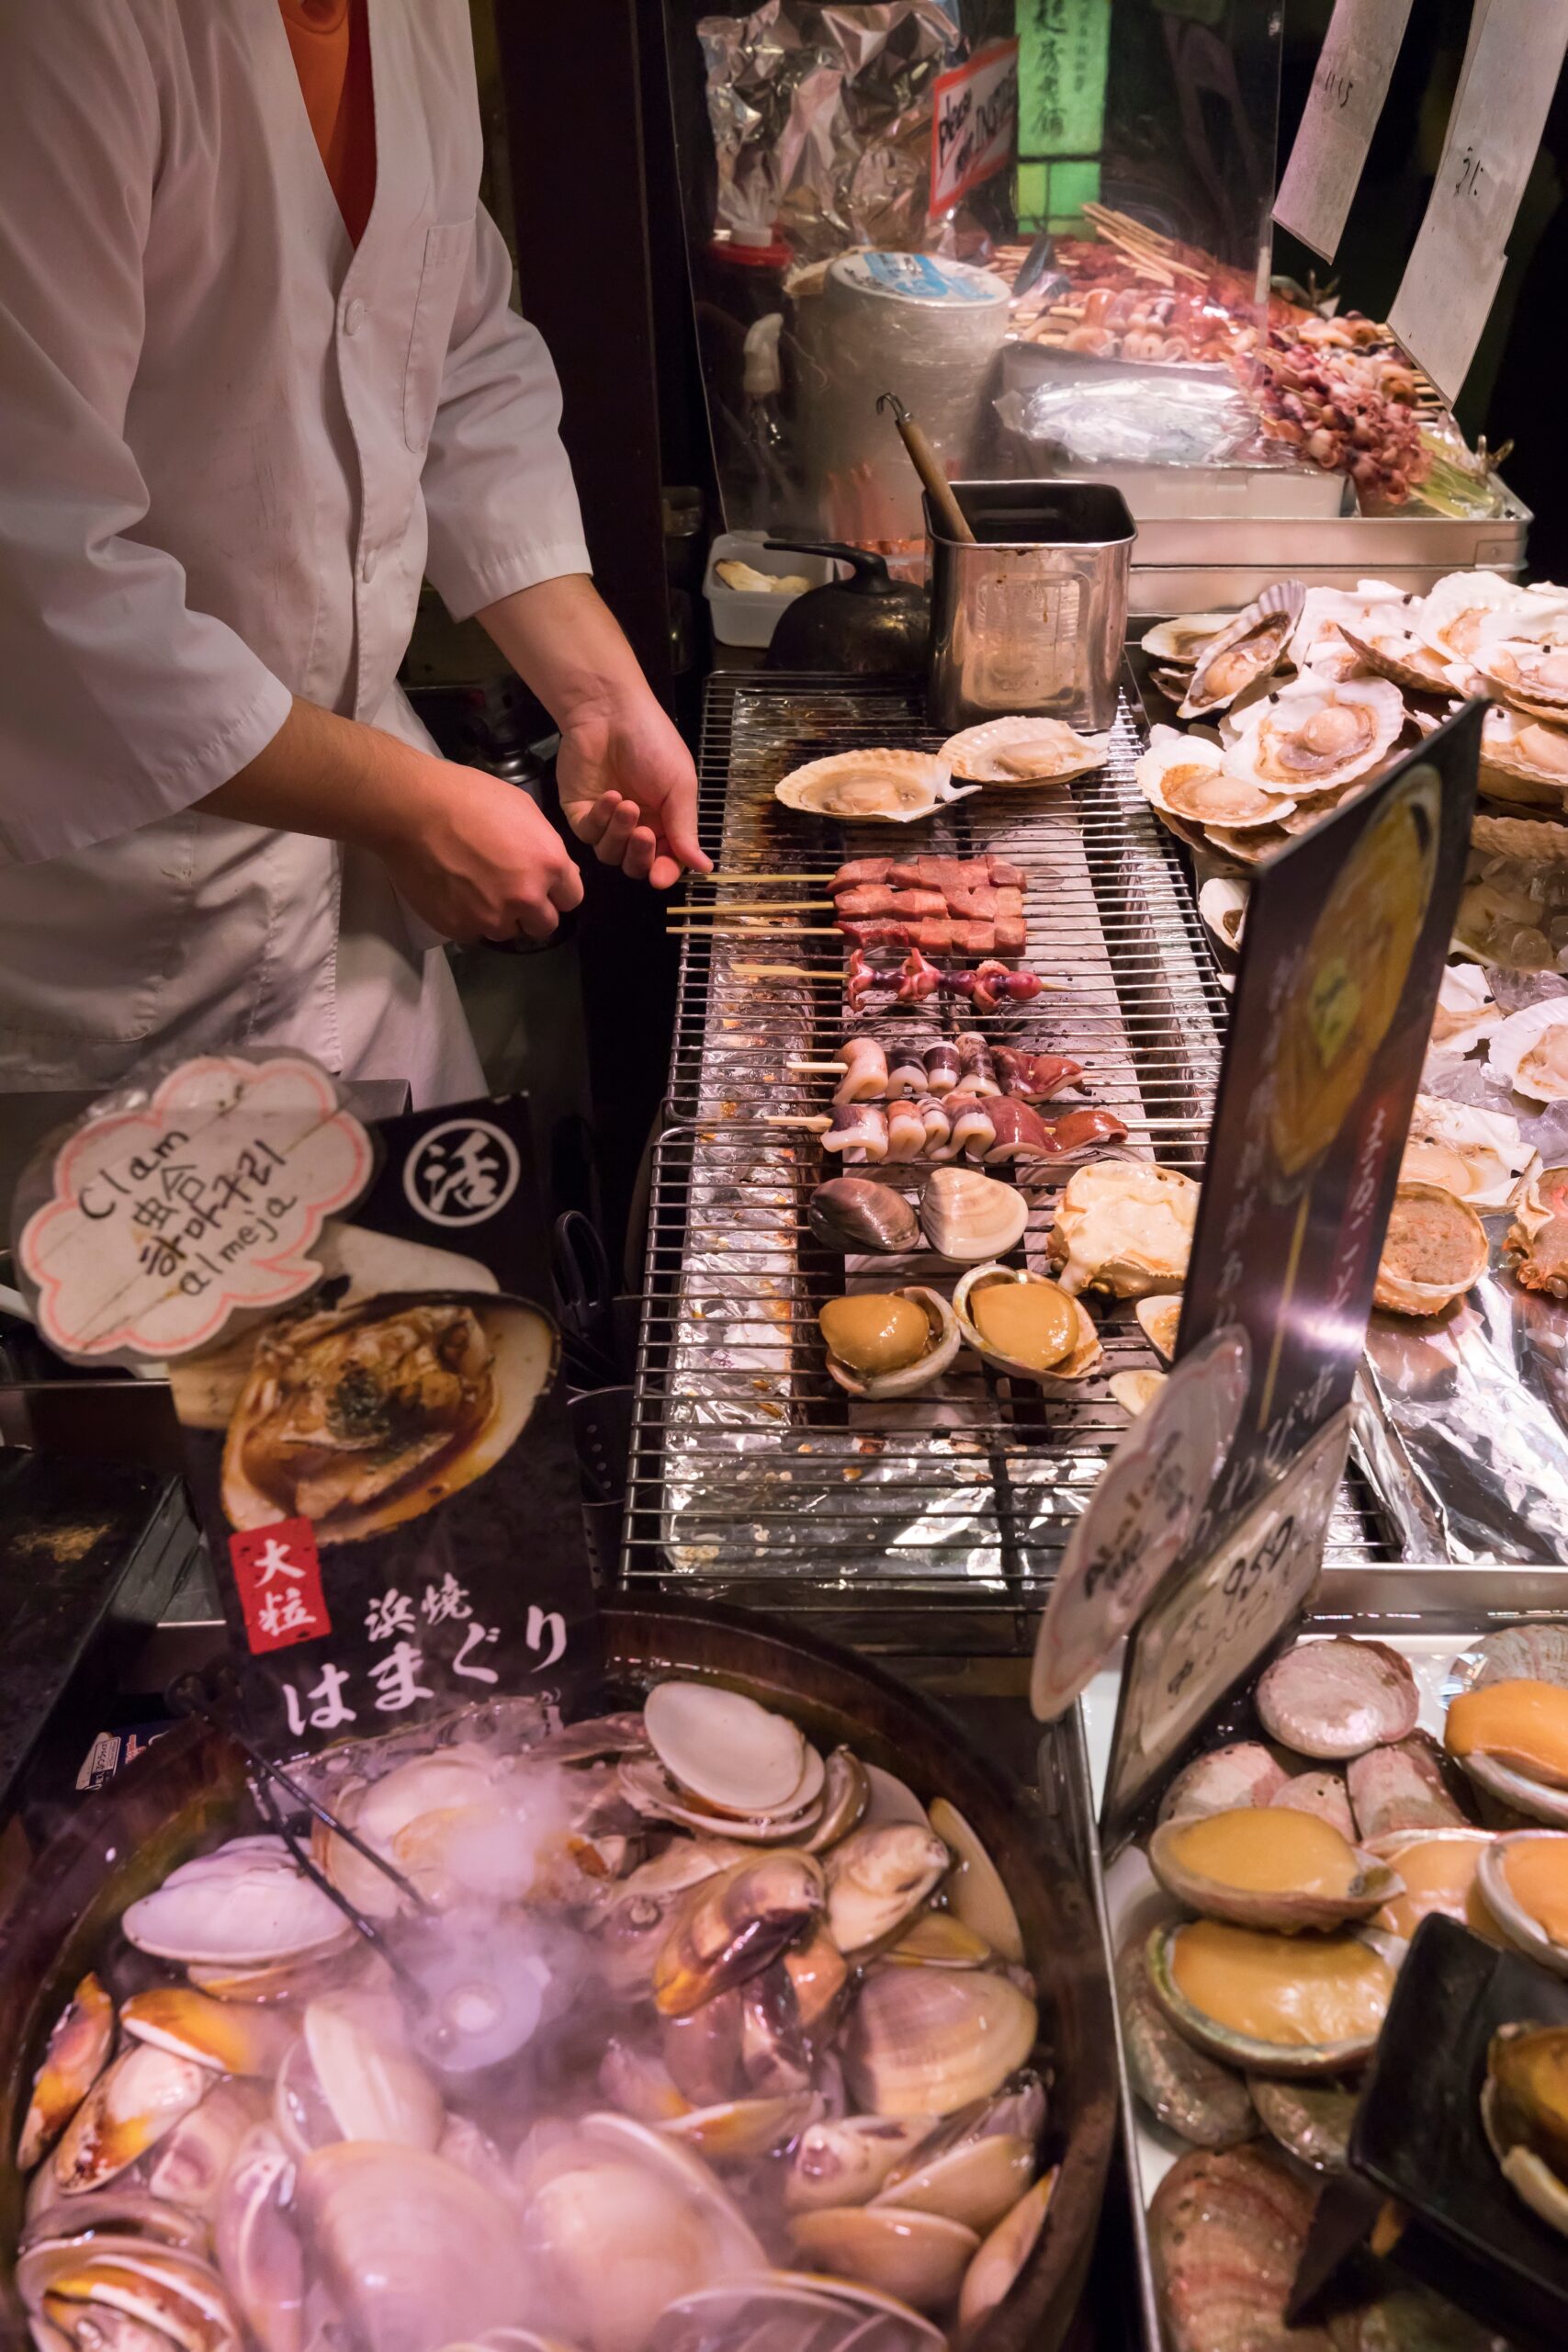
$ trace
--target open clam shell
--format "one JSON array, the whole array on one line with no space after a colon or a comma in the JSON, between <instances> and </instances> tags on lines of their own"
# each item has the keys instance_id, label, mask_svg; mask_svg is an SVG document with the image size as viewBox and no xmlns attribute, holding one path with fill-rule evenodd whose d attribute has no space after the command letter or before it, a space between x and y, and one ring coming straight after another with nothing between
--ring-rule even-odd
<instances>
[{"instance_id":1,"label":"open clam shell","mask_svg":"<svg viewBox=\"0 0 1568 2352\"><path fill-rule=\"evenodd\" d=\"M799 812L847 821L906 823L920 821L977 786L954 786L944 760L909 750L867 750L832 754L806 763L790 772L775 786L774 797L784 806Z\"/></svg>"},{"instance_id":2,"label":"open clam shell","mask_svg":"<svg viewBox=\"0 0 1568 2352\"><path fill-rule=\"evenodd\" d=\"M1236 715L1229 724L1230 741L1224 754L1225 773L1240 786L1266 794L1287 795L1298 799L1334 791L1371 773L1388 754L1404 722L1404 706L1399 689L1384 679L1355 679L1326 684L1310 675ZM1235 820L1220 818L1234 830Z\"/></svg>"},{"instance_id":3,"label":"open clam shell","mask_svg":"<svg viewBox=\"0 0 1568 2352\"><path fill-rule=\"evenodd\" d=\"M1140 1298L1134 1304L1135 1317L1145 1337L1167 1363L1174 1360L1182 1308L1182 1298L1179 1295L1157 1295Z\"/></svg>"},{"instance_id":4,"label":"open clam shell","mask_svg":"<svg viewBox=\"0 0 1568 2352\"><path fill-rule=\"evenodd\" d=\"M1409 604L1402 592L1391 582L1364 579L1352 593L1326 586L1308 587L1300 616L1287 646L1287 658L1298 670L1333 678L1353 675L1360 657L1345 632L1350 629L1396 630L1407 623Z\"/></svg>"},{"instance_id":5,"label":"open clam shell","mask_svg":"<svg viewBox=\"0 0 1568 2352\"><path fill-rule=\"evenodd\" d=\"M1445 1747L1476 1784L1523 1816L1558 1828L1568 1827L1568 1689L1528 1677L1485 1683L1457 1694L1450 1702L1444 1726Z\"/></svg>"},{"instance_id":6,"label":"open clam shell","mask_svg":"<svg viewBox=\"0 0 1568 2352\"><path fill-rule=\"evenodd\" d=\"M1475 1878L1486 1906L1511 1941L1557 1975L1568 1976L1568 1912L1562 1901L1568 1889L1568 1834L1545 1827L1512 1832L1488 1840L1479 1853ZM1551 1871L1542 1891L1532 1889L1528 1878L1520 1891L1520 1867L1545 1862ZM1539 1896L1543 1890L1550 1899L1543 1905Z\"/></svg>"},{"instance_id":7,"label":"open clam shell","mask_svg":"<svg viewBox=\"0 0 1568 2352\"><path fill-rule=\"evenodd\" d=\"M1045 1387L1087 1377L1101 1362L1103 1353L1095 1324L1080 1302L1056 1283L1032 1272L992 1263L971 1268L953 1291L953 1312L965 1342L997 1370ZM1011 1349L999 1336L987 1337L976 1318L978 1298L1005 1285L1039 1295L1040 1304L1029 1319L1029 1329L1036 1335L1032 1354L1022 1351L1026 1336L1023 1323ZM1048 1363L1041 1360L1048 1351L1053 1359Z\"/></svg>"},{"instance_id":8,"label":"open clam shell","mask_svg":"<svg viewBox=\"0 0 1568 2352\"><path fill-rule=\"evenodd\" d=\"M1109 758L1110 733L1084 736L1061 721L1040 718L1003 717L962 730L943 743L938 755L959 783L1010 786L1028 786L1067 780L1104 765Z\"/></svg>"},{"instance_id":9,"label":"open clam shell","mask_svg":"<svg viewBox=\"0 0 1568 2352\"><path fill-rule=\"evenodd\" d=\"M941 1294L924 1285L909 1285L897 1295L916 1304L927 1316L931 1339L921 1354L912 1362L886 1372L863 1374L829 1351L826 1360L830 1377L851 1396L870 1398L892 1398L914 1394L934 1383L951 1365L962 1343L962 1335L951 1306Z\"/></svg>"},{"instance_id":10,"label":"open clam shell","mask_svg":"<svg viewBox=\"0 0 1568 2352\"><path fill-rule=\"evenodd\" d=\"M176 1867L153 1892L129 1905L120 1923L129 1941L154 1957L180 1962L253 1966L320 1955L353 1941L355 1935L332 1900L299 1868L281 1838L241 1838Z\"/></svg>"},{"instance_id":11,"label":"open clam shell","mask_svg":"<svg viewBox=\"0 0 1568 2352\"><path fill-rule=\"evenodd\" d=\"M1401 1163L1400 1182L1433 1184L1458 1196L1478 1211L1507 1208L1537 1155L1522 1138L1517 1119L1434 1095L1417 1095Z\"/></svg>"},{"instance_id":12,"label":"open clam shell","mask_svg":"<svg viewBox=\"0 0 1568 2352\"><path fill-rule=\"evenodd\" d=\"M1191 719L1229 707L1247 688L1271 674L1284 658L1289 640L1302 611L1306 591L1300 582L1285 582L1269 586L1201 649L1179 716Z\"/></svg>"},{"instance_id":13,"label":"open clam shell","mask_svg":"<svg viewBox=\"0 0 1568 2352\"><path fill-rule=\"evenodd\" d=\"M1518 799L1529 805L1559 809L1568 785L1568 711L1554 713L1551 718L1493 705L1484 717L1481 751L1480 783L1482 791L1492 798Z\"/></svg>"},{"instance_id":14,"label":"open clam shell","mask_svg":"<svg viewBox=\"0 0 1568 2352\"><path fill-rule=\"evenodd\" d=\"M910 1824L890 1824L854 1830L831 1850L826 1860L827 1924L834 1941L846 1958L861 1958L897 1937L924 1904L951 1866L952 1858L942 1839L933 1831Z\"/></svg>"},{"instance_id":15,"label":"open clam shell","mask_svg":"<svg viewBox=\"0 0 1568 2352\"><path fill-rule=\"evenodd\" d=\"M1193 667L1213 639L1231 626L1236 616L1229 612L1177 615L1156 624L1140 639L1142 649L1155 660L1190 669Z\"/></svg>"},{"instance_id":16,"label":"open clam shell","mask_svg":"<svg viewBox=\"0 0 1568 2352\"><path fill-rule=\"evenodd\" d=\"M1495 1939L1495 1925L1475 1882L1480 1858L1492 1840L1493 1832L1455 1825L1394 1831L1369 1840L1369 1849L1391 1864L1403 1880L1403 1891L1380 1913L1377 1925L1388 1933L1409 1942L1423 1918L1437 1911Z\"/></svg>"},{"instance_id":17,"label":"open clam shell","mask_svg":"<svg viewBox=\"0 0 1568 2352\"><path fill-rule=\"evenodd\" d=\"M1530 597L1529 592L1494 572L1476 571L1450 572L1437 582L1426 598L1411 608L1411 624L1425 642L1448 662L1472 663L1488 624L1499 614L1508 614L1512 627L1520 625L1532 611L1545 611L1554 600Z\"/></svg>"},{"instance_id":18,"label":"open clam shell","mask_svg":"<svg viewBox=\"0 0 1568 2352\"><path fill-rule=\"evenodd\" d=\"M1375 2044L1394 1984L1395 1967L1375 1939L1376 1931L1344 1932L1320 1937L1289 1937L1203 1918L1156 1928L1145 1949L1149 1978L1157 2000L1175 2027L1212 2057L1252 2074L1287 2077L1350 2074L1363 2064ZM1234 1962L1247 1976L1250 2017L1278 2025L1275 2039L1244 2030L1216 2015L1186 1991L1180 1979L1193 1956L1223 1968ZM1334 2020L1329 2038L1320 2038L1325 2016Z\"/></svg>"},{"instance_id":19,"label":"open clam shell","mask_svg":"<svg viewBox=\"0 0 1568 2352\"><path fill-rule=\"evenodd\" d=\"M1491 1250L1484 1227L1473 1206L1437 1184L1401 1182L1396 1190L1372 1298L1377 1308L1417 1317L1438 1314L1469 1291L1486 1271Z\"/></svg>"},{"instance_id":20,"label":"open clam shell","mask_svg":"<svg viewBox=\"0 0 1568 2352\"><path fill-rule=\"evenodd\" d=\"M496 1295L433 1292L380 1295L350 1308L306 1314L264 1332L225 1441L221 1477L222 1506L234 1527L248 1530L298 1515L311 1519L318 1545L359 1540L420 1517L496 1466L522 1433L557 1370L560 1337L549 1317L527 1302Z\"/></svg>"},{"instance_id":21,"label":"open clam shell","mask_svg":"<svg viewBox=\"0 0 1568 2352\"><path fill-rule=\"evenodd\" d=\"M1568 1099L1568 996L1544 998L1508 1015L1495 1030L1488 1047L1488 1065L1500 1081L1531 1101L1546 1103Z\"/></svg>"},{"instance_id":22,"label":"open clam shell","mask_svg":"<svg viewBox=\"0 0 1568 2352\"><path fill-rule=\"evenodd\" d=\"M1168 1894L1205 1917L1290 1934L1304 1929L1329 1929L1371 1917L1402 1891L1402 1883L1390 1864L1351 1844L1318 1815L1302 1814L1286 1825L1272 1817L1275 1808L1247 1807L1157 1826L1146 1849L1150 1869Z\"/></svg>"},{"instance_id":23,"label":"open clam shell","mask_svg":"<svg viewBox=\"0 0 1568 2352\"><path fill-rule=\"evenodd\" d=\"M729 1814L747 1815L794 1810L806 1802L807 1744L794 1722L742 1694L711 1684L675 1679L654 1685L645 1702L644 1722L656 1755L674 1780L695 1797Z\"/></svg>"},{"instance_id":24,"label":"open clam shell","mask_svg":"<svg viewBox=\"0 0 1568 2352\"><path fill-rule=\"evenodd\" d=\"M1151 735L1150 748L1135 763L1134 777L1146 798L1166 816L1198 825L1217 824L1235 832L1275 824L1295 806L1286 794L1230 775L1223 749L1201 736L1184 736L1157 727Z\"/></svg>"},{"instance_id":25,"label":"open clam shell","mask_svg":"<svg viewBox=\"0 0 1568 2352\"><path fill-rule=\"evenodd\" d=\"M1223 945L1234 953L1239 951L1249 890L1246 884L1232 876L1214 876L1202 885L1199 894L1199 909L1201 919Z\"/></svg>"},{"instance_id":26,"label":"open clam shell","mask_svg":"<svg viewBox=\"0 0 1568 2352\"><path fill-rule=\"evenodd\" d=\"M964 1816L944 1797L932 1800L930 1815L931 1826L957 1860L945 1894L953 1914L965 1926L976 1933L1007 1962L1021 1966L1025 1957L1024 1940L1017 1915L1000 1874L984 1845Z\"/></svg>"},{"instance_id":27,"label":"open clam shell","mask_svg":"<svg viewBox=\"0 0 1568 2352\"><path fill-rule=\"evenodd\" d=\"M1382 609L1365 617L1359 626L1351 618L1337 624L1341 637L1364 667L1409 692L1448 696L1453 693L1452 664L1423 639L1404 620L1396 621Z\"/></svg>"},{"instance_id":28,"label":"open clam shell","mask_svg":"<svg viewBox=\"0 0 1568 2352\"><path fill-rule=\"evenodd\" d=\"M69 2004L57 2018L34 2080L17 2154L17 2167L29 2172L59 2137L98 2077L114 2045L116 2024L115 2005L96 1975L89 1973L79 1982Z\"/></svg>"}]
</instances>

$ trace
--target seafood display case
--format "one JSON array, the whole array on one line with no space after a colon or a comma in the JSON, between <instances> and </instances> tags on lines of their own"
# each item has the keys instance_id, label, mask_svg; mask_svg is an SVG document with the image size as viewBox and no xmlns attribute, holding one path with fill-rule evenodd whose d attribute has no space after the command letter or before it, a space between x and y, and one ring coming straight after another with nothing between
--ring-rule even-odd
<instances>
[{"instance_id":1,"label":"seafood display case","mask_svg":"<svg viewBox=\"0 0 1568 2352\"><path fill-rule=\"evenodd\" d=\"M1541 1690L1556 1705L1568 1632L1568 1570L1404 1565L1325 1569L1301 1619L1194 1736L1103 1863L1104 1905L1117 1991L1118 2043L1141 2339L1146 2352L1196 2352L1221 2324L1279 2330L1321 2199L1326 2212L1347 2174L1357 2101L1404 1954L1424 1919L1436 1913L1562 1975L1568 1967L1556 1894L1568 1852L1557 1788L1511 1774L1492 1751L1514 1736L1450 1715L1456 1700L1513 1705L1516 1692ZM1401 2273L1395 2245L1391 2263L1363 2255L1301 2319L1303 2343L1477 2347L1500 2340L1495 2307L1466 2316L1442 2302L1421 2273ZM1082 1702L1097 1792L1111 1770L1122 1669L1113 1663L1096 1676ZM1435 2071L1460 2066L1455 2047L1440 2036L1404 2060ZM1523 1830L1541 1883L1514 1873ZM1245 1967L1250 2016L1230 2013ZM1347 1874L1327 1895L1325 1861Z\"/></svg>"}]
</instances>

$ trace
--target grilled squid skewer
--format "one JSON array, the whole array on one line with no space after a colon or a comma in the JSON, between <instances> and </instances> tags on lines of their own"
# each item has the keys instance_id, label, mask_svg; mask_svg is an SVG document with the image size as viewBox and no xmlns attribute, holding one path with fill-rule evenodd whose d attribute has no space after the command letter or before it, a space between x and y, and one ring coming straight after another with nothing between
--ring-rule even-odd
<instances>
[{"instance_id":1,"label":"grilled squid skewer","mask_svg":"<svg viewBox=\"0 0 1568 2352\"><path fill-rule=\"evenodd\" d=\"M855 1035L846 1041L840 1051L845 1069L832 1097L835 1103L846 1105L881 1101L891 1092L887 1057L880 1042L871 1035Z\"/></svg>"},{"instance_id":2,"label":"grilled squid skewer","mask_svg":"<svg viewBox=\"0 0 1568 2352\"><path fill-rule=\"evenodd\" d=\"M952 1122L942 1102L928 1091L915 1098L914 1107L923 1121L926 1157L940 1158L951 1136Z\"/></svg>"},{"instance_id":3,"label":"grilled squid skewer","mask_svg":"<svg viewBox=\"0 0 1568 2352\"><path fill-rule=\"evenodd\" d=\"M863 1102L840 1106L836 1118L824 1136L825 1148L865 1160L880 1162L890 1155L888 1116L880 1104Z\"/></svg>"},{"instance_id":4,"label":"grilled squid skewer","mask_svg":"<svg viewBox=\"0 0 1568 2352\"><path fill-rule=\"evenodd\" d=\"M976 1159L982 1158L997 1139L992 1101L967 1091L957 1091L947 1096L944 1105L952 1124L949 1141L941 1157L953 1159L964 1152Z\"/></svg>"},{"instance_id":5,"label":"grilled squid skewer","mask_svg":"<svg viewBox=\"0 0 1568 2352\"><path fill-rule=\"evenodd\" d=\"M961 1072L960 1084L967 1093L988 1098L1000 1096L1003 1090L998 1079L990 1048L985 1037L978 1033L961 1033L955 1040Z\"/></svg>"},{"instance_id":6,"label":"grilled squid skewer","mask_svg":"<svg viewBox=\"0 0 1568 2352\"><path fill-rule=\"evenodd\" d=\"M908 1097L895 1102L886 1108L886 1125L887 1138L886 1156L890 1160L906 1160L919 1158L923 1154L926 1144L925 1124L915 1098Z\"/></svg>"},{"instance_id":7,"label":"grilled squid skewer","mask_svg":"<svg viewBox=\"0 0 1568 2352\"><path fill-rule=\"evenodd\" d=\"M889 1058L887 1088L888 1099L895 1100L902 1096L923 1093L927 1087L927 1069L924 1050L919 1042L910 1040L896 1047Z\"/></svg>"}]
</instances>

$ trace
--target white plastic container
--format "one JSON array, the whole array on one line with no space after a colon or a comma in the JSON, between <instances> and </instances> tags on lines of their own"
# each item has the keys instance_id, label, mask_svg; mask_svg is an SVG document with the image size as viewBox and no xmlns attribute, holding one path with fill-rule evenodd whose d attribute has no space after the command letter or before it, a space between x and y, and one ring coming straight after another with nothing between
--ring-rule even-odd
<instances>
[{"instance_id":1,"label":"white plastic container","mask_svg":"<svg viewBox=\"0 0 1568 2352\"><path fill-rule=\"evenodd\" d=\"M763 648L770 643L780 616L800 592L786 594L729 588L719 576L716 566L722 560L739 560L772 577L797 576L807 580L813 587L825 584L837 576L838 567L828 558L767 549L761 534L732 533L716 536L710 548L704 590L710 605L715 636L720 643L729 647Z\"/></svg>"}]
</instances>

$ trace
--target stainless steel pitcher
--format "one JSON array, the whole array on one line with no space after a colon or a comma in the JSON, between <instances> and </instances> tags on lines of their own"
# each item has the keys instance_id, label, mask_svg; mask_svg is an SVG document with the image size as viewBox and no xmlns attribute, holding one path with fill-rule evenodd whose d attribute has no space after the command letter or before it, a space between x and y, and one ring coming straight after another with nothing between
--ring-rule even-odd
<instances>
[{"instance_id":1,"label":"stainless steel pitcher","mask_svg":"<svg viewBox=\"0 0 1568 2352\"><path fill-rule=\"evenodd\" d=\"M994 717L1015 714L1052 716L1086 731L1100 731L1113 723L1127 613L1131 556L1136 527L1122 494L1111 485L1069 480L953 483L953 487L976 543L964 545L945 536L927 500L925 516L931 580L931 651L927 709L933 724L948 731Z\"/></svg>"}]
</instances>

